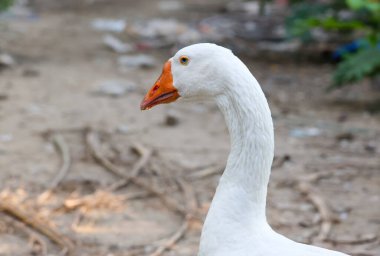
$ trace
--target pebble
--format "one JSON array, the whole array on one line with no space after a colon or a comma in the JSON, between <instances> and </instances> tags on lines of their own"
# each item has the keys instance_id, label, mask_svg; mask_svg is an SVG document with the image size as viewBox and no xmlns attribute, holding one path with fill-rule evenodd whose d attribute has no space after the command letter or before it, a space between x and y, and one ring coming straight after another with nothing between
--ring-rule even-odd
<instances>
[{"instance_id":1,"label":"pebble","mask_svg":"<svg viewBox=\"0 0 380 256\"><path fill-rule=\"evenodd\" d=\"M6 94L0 94L0 101L4 101L8 99L8 95Z\"/></svg>"},{"instance_id":2,"label":"pebble","mask_svg":"<svg viewBox=\"0 0 380 256\"><path fill-rule=\"evenodd\" d=\"M0 134L0 141L3 142L9 142L13 140L13 135L9 133L7 134Z\"/></svg>"},{"instance_id":3,"label":"pebble","mask_svg":"<svg viewBox=\"0 0 380 256\"><path fill-rule=\"evenodd\" d=\"M177 112L173 110L169 110L166 115L165 120L165 125L168 126L175 126L179 124L180 120L180 116Z\"/></svg>"},{"instance_id":4,"label":"pebble","mask_svg":"<svg viewBox=\"0 0 380 256\"><path fill-rule=\"evenodd\" d=\"M370 153L376 153L377 149L376 144L373 142L368 142L364 147L365 150Z\"/></svg>"},{"instance_id":5,"label":"pebble","mask_svg":"<svg viewBox=\"0 0 380 256\"><path fill-rule=\"evenodd\" d=\"M139 54L137 55L124 55L119 57L118 60L119 64L123 66L131 67L136 68L150 68L155 66L156 65L156 61L155 58L149 55L143 54Z\"/></svg>"},{"instance_id":6,"label":"pebble","mask_svg":"<svg viewBox=\"0 0 380 256\"><path fill-rule=\"evenodd\" d=\"M180 22L174 19L152 19L147 22L134 24L131 29L134 33L141 37L153 39L151 38L157 38L161 37L174 39L180 34L187 30L189 27Z\"/></svg>"},{"instance_id":7,"label":"pebble","mask_svg":"<svg viewBox=\"0 0 380 256\"><path fill-rule=\"evenodd\" d=\"M122 133L126 134L130 132L130 128L129 125L123 124L121 126L120 124L117 128L117 131Z\"/></svg>"},{"instance_id":8,"label":"pebble","mask_svg":"<svg viewBox=\"0 0 380 256\"><path fill-rule=\"evenodd\" d=\"M297 138L313 137L318 136L322 133L320 129L315 127L299 127L292 129L289 134L291 136Z\"/></svg>"},{"instance_id":9,"label":"pebble","mask_svg":"<svg viewBox=\"0 0 380 256\"><path fill-rule=\"evenodd\" d=\"M102 95L104 95L114 97L119 97L127 93L128 92L135 90L136 86L135 84L129 81L108 80L102 82L99 87L95 92L96 93Z\"/></svg>"},{"instance_id":10,"label":"pebble","mask_svg":"<svg viewBox=\"0 0 380 256\"><path fill-rule=\"evenodd\" d=\"M38 70L32 69L25 69L22 74L22 76L27 77L38 77L40 74Z\"/></svg>"},{"instance_id":11,"label":"pebble","mask_svg":"<svg viewBox=\"0 0 380 256\"><path fill-rule=\"evenodd\" d=\"M182 2L173 0L163 0L165 1L160 1L158 4L158 9L161 11L176 11L184 9L184 4Z\"/></svg>"},{"instance_id":12,"label":"pebble","mask_svg":"<svg viewBox=\"0 0 380 256\"><path fill-rule=\"evenodd\" d=\"M178 125L179 121L178 118L172 115L167 115L165 120L165 124L168 126L174 126Z\"/></svg>"},{"instance_id":13,"label":"pebble","mask_svg":"<svg viewBox=\"0 0 380 256\"><path fill-rule=\"evenodd\" d=\"M336 137L335 137L337 141L352 141L356 138L355 137L352 133L348 132L344 132L344 133L337 134Z\"/></svg>"},{"instance_id":14,"label":"pebble","mask_svg":"<svg viewBox=\"0 0 380 256\"><path fill-rule=\"evenodd\" d=\"M103 31L115 32L120 33L124 31L126 27L127 24L125 20L121 19L107 19L100 18L96 19L91 22L91 26L96 30Z\"/></svg>"},{"instance_id":15,"label":"pebble","mask_svg":"<svg viewBox=\"0 0 380 256\"><path fill-rule=\"evenodd\" d=\"M10 55L6 53L1 53L0 56L0 67L11 67L15 65L16 63L15 59Z\"/></svg>"},{"instance_id":16,"label":"pebble","mask_svg":"<svg viewBox=\"0 0 380 256\"><path fill-rule=\"evenodd\" d=\"M133 48L130 44L122 42L121 40L116 37L112 35L108 34L103 37L103 43L110 49L117 53L125 53L130 52L134 49Z\"/></svg>"}]
</instances>

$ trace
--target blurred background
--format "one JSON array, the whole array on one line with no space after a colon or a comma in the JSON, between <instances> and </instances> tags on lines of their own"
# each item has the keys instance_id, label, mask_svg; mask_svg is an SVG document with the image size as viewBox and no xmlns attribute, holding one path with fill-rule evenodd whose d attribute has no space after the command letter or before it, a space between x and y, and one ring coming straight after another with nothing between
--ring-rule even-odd
<instances>
[{"instance_id":1,"label":"blurred background","mask_svg":"<svg viewBox=\"0 0 380 256\"><path fill-rule=\"evenodd\" d=\"M139 105L145 93L159 76L163 63L182 47L196 42L212 42L228 47L243 60L260 83L269 101L275 126L276 151L268 195L268 219L275 230L299 242L310 243L360 256L380 255L380 6L376 0L306 1L276 0L272 1L182 0L139 1L121 0L0 0L0 255L62 255L123 256L196 255L202 224L229 152L229 138L222 116L214 103L197 104L179 103L159 106L150 111L140 112Z\"/></svg>"}]
</instances>

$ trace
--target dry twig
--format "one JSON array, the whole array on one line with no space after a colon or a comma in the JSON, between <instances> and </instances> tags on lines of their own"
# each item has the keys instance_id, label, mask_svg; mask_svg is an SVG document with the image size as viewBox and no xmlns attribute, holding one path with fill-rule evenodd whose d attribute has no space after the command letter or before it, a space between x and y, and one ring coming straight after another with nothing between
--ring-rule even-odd
<instances>
[{"instance_id":1,"label":"dry twig","mask_svg":"<svg viewBox=\"0 0 380 256\"><path fill-rule=\"evenodd\" d=\"M180 178L176 178L177 182L181 188L182 192L183 190L184 198L185 203L186 201L186 205L187 211L191 214L193 214L198 208L198 202L196 198L195 192L193 188L186 180Z\"/></svg>"},{"instance_id":2,"label":"dry twig","mask_svg":"<svg viewBox=\"0 0 380 256\"><path fill-rule=\"evenodd\" d=\"M298 181L297 188L301 193L305 195L310 202L315 206L321 217L321 226L318 234L316 238L314 238L320 241L324 241L328 238L332 225L336 220L336 219L330 210L326 202L323 198L311 185L308 181L300 181L302 180Z\"/></svg>"},{"instance_id":3,"label":"dry twig","mask_svg":"<svg viewBox=\"0 0 380 256\"><path fill-rule=\"evenodd\" d=\"M338 239L328 238L327 241L332 243L335 244L345 244L356 245L370 243L375 242L377 239L378 238L376 234L369 234L365 235L361 236L363 237L348 239Z\"/></svg>"},{"instance_id":4,"label":"dry twig","mask_svg":"<svg viewBox=\"0 0 380 256\"><path fill-rule=\"evenodd\" d=\"M144 182L137 177L126 174L126 173L103 156L99 150L97 145L99 144L96 139L96 133L89 132L86 137L87 142L91 152L96 161L104 167L108 171L119 177L129 181L156 196L161 200L163 204L176 213L185 216L187 212L176 202L167 198L164 193L151 185Z\"/></svg>"},{"instance_id":5,"label":"dry twig","mask_svg":"<svg viewBox=\"0 0 380 256\"><path fill-rule=\"evenodd\" d=\"M40 255L47 255L47 247L41 236L36 232L28 228L26 224L22 222L16 220L12 217L10 216L4 215L4 220L8 223L6 224L11 225L21 230L25 234L29 236L29 243L32 249L32 253L34 253Z\"/></svg>"},{"instance_id":6,"label":"dry twig","mask_svg":"<svg viewBox=\"0 0 380 256\"><path fill-rule=\"evenodd\" d=\"M282 156L277 156L275 157L272 165L272 169L274 169L281 168L285 163L291 159L292 158L288 155L286 154Z\"/></svg>"},{"instance_id":7,"label":"dry twig","mask_svg":"<svg viewBox=\"0 0 380 256\"><path fill-rule=\"evenodd\" d=\"M168 238L166 242L161 245L151 254L148 256L159 256L163 254L166 250L170 249L183 237L189 226L189 222L188 218L186 218L181 226L172 236Z\"/></svg>"},{"instance_id":8,"label":"dry twig","mask_svg":"<svg viewBox=\"0 0 380 256\"><path fill-rule=\"evenodd\" d=\"M148 162L153 152L152 150L146 148L140 144L135 144L133 147L139 154L141 156L139 160L133 167L131 171L130 177L136 177L138 176L140 172ZM110 190L116 190L122 187L126 186L131 182L130 178L125 178L127 179L122 180L119 182L117 182L109 187Z\"/></svg>"},{"instance_id":9,"label":"dry twig","mask_svg":"<svg viewBox=\"0 0 380 256\"><path fill-rule=\"evenodd\" d=\"M183 223L179 229L173 235L166 239L166 242L163 243L152 253L148 256L161 256L165 251L170 249L183 237L190 226L190 222L198 207L198 203L196 199L195 193L193 189L190 184L183 179L179 178L175 178L180 187L183 192L184 198L185 203L186 201L187 208L187 213L184 217Z\"/></svg>"},{"instance_id":10,"label":"dry twig","mask_svg":"<svg viewBox=\"0 0 380 256\"><path fill-rule=\"evenodd\" d=\"M189 179L194 180L200 179L217 174L221 174L223 171L225 167L226 166L211 166L204 169L190 173L188 176Z\"/></svg>"},{"instance_id":11,"label":"dry twig","mask_svg":"<svg viewBox=\"0 0 380 256\"><path fill-rule=\"evenodd\" d=\"M61 166L57 173L57 174L51 183L48 187L48 189L43 192L38 198L39 203L43 202L51 196L52 192L62 181L66 176L70 169L71 165L71 158L69 148L63 136L59 134L57 134L52 137L53 142L58 150L61 156L62 162Z\"/></svg>"},{"instance_id":12,"label":"dry twig","mask_svg":"<svg viewBox=\"0 0 380 256\"><path fill-rule=\"evenodd\" d=\"M52 241L61 246L68 253L66 254L72 255L74 248L74 244L66 237L60 234L47 225L43 222L37 218L31 215L30 211L26 212L13 205L5 200L0 200L0 211L1 211L15 218L36 230L47 237Z\"/></svg>"},{"instance_id":13,"label":"dry twig","mask_svg":"<svg viewBox=\"0 0 380 256\"><path fill-rule=\"evenodd\" d=\"M55 177L50 185L50 189L53 189L58 186L60 182L64 179L68 172L70 168L71 164L71 158L69 148L63 136L59 134L55 134L52 139L58 150L61 155L62 163L62 164L58 172L56 177Z\"/></svg>"}]
</instances>

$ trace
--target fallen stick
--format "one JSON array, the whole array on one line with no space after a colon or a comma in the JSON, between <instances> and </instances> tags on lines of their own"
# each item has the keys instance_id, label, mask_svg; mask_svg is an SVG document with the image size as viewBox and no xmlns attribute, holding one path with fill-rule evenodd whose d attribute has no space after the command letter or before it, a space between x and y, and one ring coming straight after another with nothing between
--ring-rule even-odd
<instances>
[{"instance_id":1,"label":"fallen stick","mask_svg":"<svg viewBox=\"0 0 380 256\"><path fill-rule=\"evenodd\" d=\"M309 182L300 180L297 184L297 188L301 193L305 195L308 200L313 204L319 213L321 217L321 221L319 233L315 238L320 241L325 241L328 237L331 230L332 225L336 219L330 210L326 202L320 194L315 190L314 190Z\"/></svg>"},{"instance_id":2,"label":"fallen stick","mask_svg":"<svg viewBox=\"0 0 380 256\"><path fill-rule=\"evenodd\" d=\"M166 198L165 194L161 191L155 188L151 185L144 182L137 177L129 175L115 165L102 155L97 146L95 134L90 132L86 135L86 140L90 149L90 151L95 160L101 165L108 171L117 176L126 180L127 180L140 187L152 194L158 197L162 202L165 205L171 210L185 217L186 213L185 209L176 202Z\"/></svg>"},{"instance_id":3,"label":"fallen stick","mask_svg":"<svg viewBox=\"0 0 380 256\"><path fill-rule=\"evenodd\" d=\"M145 167L152 155L153 151L144 147L140 144L136 144L132 147L139 153L140 157L139 161L134 165L131 171L130 177L137 177L142 169ZM125 186L126 186L131 182L130 178L126 178L126 179L119 181L109 187L109 190L113 191Z\"/></svg>"},{"instance_id":4,"label":"fallen stick","mask_svg":"<svg viewBox=\"0 0 380 256\"><path fill-rule=\"evenodd\" d=\"M63 136L58 134L57 134L52 137L53 142L58 150L61 156L62 162L61 166L58 171L57 174L51 183L45 191L38 196L38 203L41 204L45 201L51 196L53 191L62 181L66 176L70 169L71 165L71 158L69 148Z\"/></svg>"},{"instance_id":5,"label":"fallen stick","mask_svg":"<svg viewBox=\"0 0 380 256\"><path fill-rule=\"evenodd\" d=\"M46 244L40 234L29 228L28 227L24 222L18 221L12 217L8 215L4 215L4 219L8 225L10 225L22 230L23 233L29 236L29 240L28 244L29 244L32 250L32 253L34 253L38 255L46 256L47 254L47 248ZM40 245L38 246L38 250L35 249L36 245Z\"/></svg>"},{"instance_id":6,"label":"fallen stick","mask_svg":"<svg viewBox=\"0 0 380 256\"><path fill-rule=\"evenodd\" d=\"M188 178L192 180L195 180L218 174L221 174L223 171L225 167L226 166L212 166L201 170L193 172L188 175Z\"/></svg>"},{"instance_id":7,"label":"fallen stick","mask_svg":"<svg viewBox=\"0 0 380 256\"><path fill-rule=\"evenodd\" d=\"M152 253L148 256L159 256L163 254L166 250L170 249L183 237L189 226L189 221L186 217L183 223L180 228L161 245Z\"/></svg>"},{"instance_id":8,"label":"fallen stick","mask_svg":"<svg viewBox=\"0 0 380 256\"><path fill-rule=\"evenodd\" d=\"M198 209L198 202L196 198L195 192L192 186L185 180L180 178L176 178L176 180L180 187L183 192L184 196L184 202L186 202L186 207L188 212L192 214Z\"/></svg>"},{"instance_id":9,"label":"fallen stick","mask_svg":"<svg viewBox=\"0 0 380 256\"><path fill-rule=\"evenodd\" d=\"M274 169L281 168L285 163L291 159L292 158L288 155L285 155L281 156L275 157L272 165L272 169Z\"/></svg>"},{"instance_id":10,"label":"fallen stick","mask_svg":"<svg viewBox=\"0 0 380 256\"><path fill-rule=\"evenodd\" d=\"M94 132L90 131L86 133L86 142L91 155L93 156L96 161L104 167L110 172L119 177L126 178L128 178L128 175L121 170L115 166L99 152L100 144L98 137Z\"/></svg>"},{"instance_id":11,"label":"fallen stick","mask_svg":"<svg viewBox=\"0 0 380 256\"><path fill-rule=\"evenodd\" d=\"M50 240L59 245L66 251L68 255L72 255L74 248L74 244L66 237L60 234L47 225L42 221L33 216L29 216L32 214L28 211L28 212L22 210L8 202L4 200L0 200L0 211L1 211L10 216L15 218L29 226L35 230L49 238Z\"/></svg>"},{"instance_id":12,"label":"fallen stick","mask_svg":"<svg viewBox=\"0 0 380 256\"><path fill-rule=\"evenodd\" d=\"M65 177L67 174L70 168L71 164L71 158L69 148L63 136L59 134L57 134L53 136L53 142L56 146L61 156L62 162L62 164L56 176L51 183L49 187L51 189L53 189L59 185Z\"/></svg>"},{"instance_id":13,"label":"fallen stick","mask_svg":"<svg viewBox=\"0 0 380 256\"><path fill-rule=\"evenodd\" d=\"M375 242L377 239L378 238L376 234L368 234L364 236L359 238L345 239L337 239L329 238L325 241L335 244L345 244L356 245L370 243Z\"/></svg>"},{"instance_id":14,"label":"fallen stick","mask_svg":"<svg viewBox=\"0 0 380 256\"><path fill-rule=\"evenodd\" d=\"M377 254L378 253L374 252L359 251L355 252L350 252L350 255L353 256L377 256Z\"/></svg>"}]
</instances>

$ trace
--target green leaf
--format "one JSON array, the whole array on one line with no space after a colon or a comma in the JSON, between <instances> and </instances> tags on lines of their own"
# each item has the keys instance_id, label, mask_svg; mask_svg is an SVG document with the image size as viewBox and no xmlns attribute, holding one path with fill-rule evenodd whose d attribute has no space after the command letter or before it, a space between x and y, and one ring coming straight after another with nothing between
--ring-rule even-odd
<instances>
[{"instance_id":1,"label":"green leaf","mask_svg":"<svg viewBox=\"0 0 380 256\"><path fill-rule=\"evenodd\" d=\"M333 76L333 81L332 85L328 88L329 90L337 88L360 81L366 77L372 77L380 74L380 49L376 47L369 48L365 48L353 54L347 55L343 61L339 64Z\"/></svg>"},{"instance_id":2,"label":"green leaf","mask_svg":"<svg viewBox=\"0 0 380 256\"><path fill-rule=\"evenodd\" d=\"M13 4L14 0L0 0L0 12L7 9L8 8Z\"/></svg>"},{"instance_id":3,"label":"green leaf","mask_svg":"<svg viewBox=\"0 0 380 256\"><path fill-rule=\"evenodd\" d=\"M363 4L363 0L347 0L346 2L349 7L354 10L358 10L358 9L362 8Z\"/></svg>"}]
</instances>

